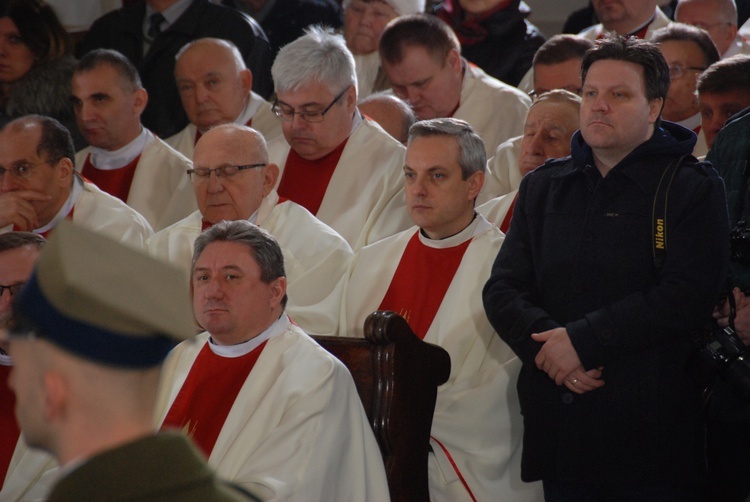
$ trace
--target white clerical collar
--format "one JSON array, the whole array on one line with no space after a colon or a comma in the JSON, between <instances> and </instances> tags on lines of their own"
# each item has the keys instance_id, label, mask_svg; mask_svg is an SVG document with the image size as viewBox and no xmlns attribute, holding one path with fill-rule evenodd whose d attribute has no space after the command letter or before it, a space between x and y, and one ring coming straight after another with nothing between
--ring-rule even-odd
<instances>
[{"instance_id":1,"label":"white clerical collar","mask_svg":"<svg viewBox=\"0 0 750 502\"><path fill-rule=\"evenodd\" d=\"M260 108L263 103L263 99L257 99L257 97L251 92L248 97L248 100L242 112L234 121L234 123L240 125L244 125L248 123L254 116Z\"/></svg>"},{"instance_id":2,"label":"white clerical collar","mask_svg":"<svg viewBox=\"0 0 750 502\"><path fill-rule=\"evenodd\" d=\"M11 358L9 355L0 353L0 366L12 366L12 363Z\"/></svg>"},{"instance_id":3,"label":"white clerical collar","mask_svg":"<svg viewBox=\"0 0 750 502\"><path fill-rule=\"evenodd\" d=\"M695 130L699 126L701 125L701 115L702 114L698 113L682 121L676 122L679 125L691 130Z\"/></svg>"},{"instance_id":4,"label":"white clerical collar","mask_svg":"<svg viewBox=\"0 0 750 502\"><path fill-rule=\"evenodd\" d=\"M47 232L53 228L69 215L75 205L83 190L83 183L82 178L77 174L73 174L73 184L68 198L56 215L47 225L33 230L34 233L41 234Z\"/></svg>"},{"instance_id":5,"label":"white clerical collar","mask_svg":"<svg viewBox=\"0 0 750 502\"><path fill-rule=\"evenodd\" d=\"M444 249L454 247L488 230L492 225L481 215L475 212L475 216L471 223L460 232L444 239L431 239L424 234L421 229L418 231L420 242L429 247L439 249Z\"/></svg>"},{"instance_id":6,"label":"white clerical collar","mask_svg":"<svg viewBox=\"0 0 750 502\"><path fill-rule=\"evenodd\" d=\"M147 145L156 140L153 136L147 129L142 127L140 133L129 143L123 147L117 150L111 151L92 146L90 148L90 161L93 166L101 170L114 170L126 166L140 155Z\"/></svg>"},{"instance_id":7,"label":"white clerical collar","mask_svg":"<svg viewBox=\"0 0 750 502\"><path fill-rule=\"evenodd\" d=\"M282 312L281 316L270 326L259 335L243 343L228 346L215 344L212 338L209 338L208 346L213 353L219 356L229 358L235 358L243 356L249 353L267 340L283 333L287 330L291 322L285 312Z\"/></svg>"}]
</instances>

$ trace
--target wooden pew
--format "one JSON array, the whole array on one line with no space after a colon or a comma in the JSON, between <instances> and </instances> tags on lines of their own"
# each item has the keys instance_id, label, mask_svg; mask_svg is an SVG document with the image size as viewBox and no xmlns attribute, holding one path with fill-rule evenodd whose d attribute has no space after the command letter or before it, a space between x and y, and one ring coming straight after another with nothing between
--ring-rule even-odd
<instances>
[{"instance_id":1,"label":"wooden pew","mask_svg":"<svg viewBox=\"0 0 750 502\"><path fill-rule=\"evenodd\" d=\"M312 337L347 366L353 377L361 400L380 447L388 479L390 494L393 501L429 501L427 465L430 433L438 385L447 381L450 371L450 359L448 353L440 347L423 342L415 335L402 317L391 311L378 311L369 315L365 323L365 338L328 337L320 336Z\"/></svg>"}]
</instances>

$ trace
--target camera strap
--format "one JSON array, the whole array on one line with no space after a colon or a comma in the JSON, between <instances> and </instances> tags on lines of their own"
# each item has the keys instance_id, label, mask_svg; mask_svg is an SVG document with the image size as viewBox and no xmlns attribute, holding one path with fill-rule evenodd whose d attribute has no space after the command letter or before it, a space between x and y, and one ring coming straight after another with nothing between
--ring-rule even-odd
<instances>
[{"instance_id":1,"label":"camera strap","mask_svg":"<svg viewBox=\"0 0 750 502\"><path fill-rule=\"evenodd\" d=\"M654 199L652 214L652 238L654 267L658 271L662 266L665 259L667 248L667 207L669 190L677 170L686 158L691 155L683 155L669 164L665 168L659 181Z\"/></svg>"}]
</instances>

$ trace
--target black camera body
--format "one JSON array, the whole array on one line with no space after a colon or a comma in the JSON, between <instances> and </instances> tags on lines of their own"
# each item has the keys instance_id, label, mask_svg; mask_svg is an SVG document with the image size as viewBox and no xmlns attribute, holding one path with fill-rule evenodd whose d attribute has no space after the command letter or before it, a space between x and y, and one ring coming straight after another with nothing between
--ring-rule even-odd
<instances>
[{"instance_id":1,"label":"black camera body","mask_svg":"<svg viewBox=\"0 0 750 502\"><path fill-rule=\"evenodd\" d=\"M702 344L699 351L700 359L706 370L719 374L743 400L750 401L750 347L745 346L735 331L729 327L714 331Z\"/></svg>"},{"instance_id":2,"label":"black camera body","mask_svg":"<svg viewBox=\"0 0 750 502\"><path fill-rule=\"evenodd\" d=\"M730 231L730 240L731 260L743 266L750 266L750 228L745 220L743 220L738 222L736 226Z\"/></svg>"}]
</instances>

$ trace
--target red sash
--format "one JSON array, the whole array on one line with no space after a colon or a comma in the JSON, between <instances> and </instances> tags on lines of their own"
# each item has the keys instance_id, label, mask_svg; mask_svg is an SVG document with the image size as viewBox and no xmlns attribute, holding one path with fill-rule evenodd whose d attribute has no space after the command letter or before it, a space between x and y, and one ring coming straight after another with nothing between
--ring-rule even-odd
<instances>
[{"instance_id":1,"label":"red sash","mask_svg":"<svg viewBox=\"0 0 750 502\"><path fill-rule=\"evenodd\" d=\"M420 242L418 233L416 232L407 245L387 291L380 304L379 310L391 310L403 316L420 339L423 339L428 331L468 247L471 239L451 248L439 249L428 247Z\"/></svg>"},{"instance_id":2,"label":"red sash","mask_svg":"<svg viewBox=\"0 0 750 502\"><path fill-rule=\"evenodd\" d=\"M265 340L263 343L244 356L233 358L223 357L215 354L206 343L193 364L161 427L162 430L170 428L181 428L185 432L208 458L223 427L225 421L240 391L266 344Z\"/></svg>"},{"instance_id":3,"label":"red sash","mask_svg":"<svg viewBox=\"0 0 750 502\"><path fill-rule=\"evenodd\" d=\"M136 168L140 158L140 154L132 161L123 167L112 170L104 170L94 167L90 160L90 153L86 158L82 171L82 175L101 189L126 203Z\"/></svg>"},{"instance_id":4,"label":"red sash","mask_svg":"<svg viewBox=\"0 0 750 502\"><path fill-rule=\"evenodd\" d=\"M11 368L11 366L0 365L0 489L3 486L9 465L16 447L20 433L18 425L16 421L14 412L16 399L15 395L8 385L8 379Z\"/></svg>"},{"instance_id":5,"label":"red sash","mask_svg":"<svg viewBox=\"0 0 750 502\"><path fill-rule=\"evenodd\" d=\"M514 208L518 198L518 194L517 192L500 227L500 229L502 232L507 234L511 221L514 210Z\"/></svg>"},{"instance_id":6,"label":"red sash","mask_svg":"<svg viewBox=\"0 0 750 502\"><path fill-rule=\"evenodd\" d=\"M326 193L330 180L337 166L348 138L326 156L316 160L306 160L299 156L294 149L290 149L286 162L283 174L277 192L282 196L299 204L316 216L323 198Z\"/></svg>"}]
</instances>

